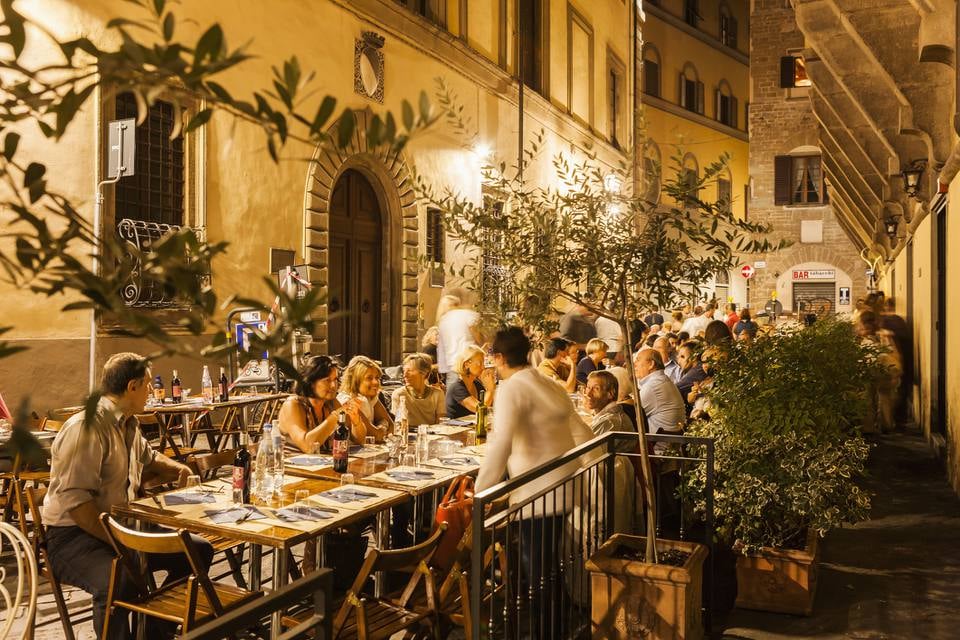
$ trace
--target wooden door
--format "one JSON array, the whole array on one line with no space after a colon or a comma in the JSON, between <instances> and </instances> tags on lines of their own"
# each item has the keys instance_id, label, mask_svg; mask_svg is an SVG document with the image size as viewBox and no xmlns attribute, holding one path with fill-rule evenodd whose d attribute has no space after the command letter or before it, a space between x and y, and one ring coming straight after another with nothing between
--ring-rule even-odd
<instances>
[{"instance_id":1,"label":"wooden door","mask_svg":"<svg viewBox=\"0 0 960 640\"><path fill-rule=\"evenodd\" d=\"M333 191L330 204L329 263L329 309L332 316L328 323L329 353L341 355L345 362L352 356L360 354L376 359L381 359L381 287L383 266L382 253L382 222L378 199L369 181L360 173L349 169L339 179Z\"/></svg>"}]
</instances>

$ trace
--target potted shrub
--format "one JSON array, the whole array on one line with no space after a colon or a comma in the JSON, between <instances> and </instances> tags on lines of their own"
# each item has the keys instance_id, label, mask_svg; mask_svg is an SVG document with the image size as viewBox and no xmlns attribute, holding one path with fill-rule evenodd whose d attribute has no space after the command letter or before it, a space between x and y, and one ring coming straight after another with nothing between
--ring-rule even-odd
<instances>
[{"instance_id":1,"label":"potted shrub","mask_svg":"<svg viewBox=\"0 0 960 640\"><path fill-rule=\"evenodd\" d=\"M856 429L866 407L865 388L882 372L875 347L858 340L849 323L839 320L823 320L808 328L788 327L761 338L751 345L737 343L716 356L710 399L710 419L691 426L689 434L715 438L715 488L714 507L720 537L737 551L737 606L785 613L810 614L816 587L818 542L830 529L865 519L870 507L870 496L858 486L870 448ZM702 509L705 496L705 474L699 470L687 477L687 485Z\"/></svg>"}]
</instances>

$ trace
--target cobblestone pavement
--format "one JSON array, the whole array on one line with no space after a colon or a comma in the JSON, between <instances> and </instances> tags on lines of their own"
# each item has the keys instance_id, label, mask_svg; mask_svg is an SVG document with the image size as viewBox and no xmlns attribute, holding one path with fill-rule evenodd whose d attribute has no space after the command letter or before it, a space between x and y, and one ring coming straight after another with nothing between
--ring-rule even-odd
<instances>
[{"instance_id":1,"label":"cobblestone pavement","mask_svg":"<svg viewBox=\"0 0 960 640\"><path fill-rule=\"evenodd\" d=\"M871 519L854 527L830 532L823 544L820 580L813 614L810 618L735 610L728 616L722 638L762 640L801 639L868 639L955 640L960 638L960 501L945 479L943 469L919 435L896 434L882 437L871 457L869 487L874 493Z\"/></svg>"}]
</instances>

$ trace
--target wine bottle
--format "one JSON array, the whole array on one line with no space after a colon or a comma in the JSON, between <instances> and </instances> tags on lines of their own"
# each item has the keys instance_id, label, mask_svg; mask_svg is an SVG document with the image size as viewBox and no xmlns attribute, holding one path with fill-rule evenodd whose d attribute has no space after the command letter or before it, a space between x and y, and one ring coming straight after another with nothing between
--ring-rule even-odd
<instances>
[{"instance_id":1,"label":"wine bottle","mask_svg":"<svg viewBox=\"0 0 960 640\"><path fill-rule=\"evenodd\" d=\"M476 438L478 443L485 439L487 434L487 407L485 403L485 389L481 387L478 391L476 418Z\"/></svg>"},{"instance_id":2,"label":"wine bottle","mask_svg":"<svg viewBox=\"0 0 960 640\"><path fill-rule=\"evenodd\" d=\"M229 399L229 384L224 367L220 367L220 375L218 384L219 400L221 402L227 402Z\"/></svg>"},{"instance_id":3,"label":"wine bottle","mask_svg":"<svg viewBox=\"0 0 960 640\"><path fill-rule=\"evenodd\" d=\"M214 396L212 379L207 365L204 365L203 369L201 385L203 402L210 403L214 402Z\"/></svg>"},{"instance_id":4,"label":"wine bottle","mask_svg":"<svg viewBox=\"0 0 960 640\"><path fill-rule=\"evenodd\" d=\"M341 411L338 416L338 423L333 435L332 451L333 463L333 470L338 473L344 473L348 471L349 457L349 440L350 432L347 426L347 418L345 413Z\"/></svg>"},{"instance_id":5,"label":"wine bottle","mask_svg":"<svg viewBox=\"0 0 960 640\"><path fill-rule=\"evenodd\" d=\"M233 500L235 503L250 504L251 484L251 455L247 447L249 443L249 434L245 430L240 433L240 446L234 458L233 465Z\"/></svg>"},{"instance_id":6,"label":"wine bottle","mask_svg":"<svg viewBox=\"0 0 960 640\"><path fill-rule=\"evenodd\" d=\"M182 401L182 383L178 375L177 370L173 370L173 376L171 382L171 394L172 402L179 403Z\"/></svg>"}]
</instances>

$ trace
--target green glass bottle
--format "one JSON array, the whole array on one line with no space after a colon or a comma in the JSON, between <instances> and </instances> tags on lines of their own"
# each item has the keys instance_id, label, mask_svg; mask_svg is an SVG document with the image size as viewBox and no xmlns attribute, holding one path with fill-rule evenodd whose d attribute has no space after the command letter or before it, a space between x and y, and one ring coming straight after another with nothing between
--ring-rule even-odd
<instances>
[{"instance_id":1,"label":"green glass bottle","mask_svg":"<svg viewBox=\"0 0 960 640\"><path fill-rule=\"evenodd\" d=\"M476 415L476 439L478 443L482 442L486 438L487 432L487 412L488 408L485 404L485 389L481 388L478 392L478 403Z\"/></svg>"}]
</instances>

